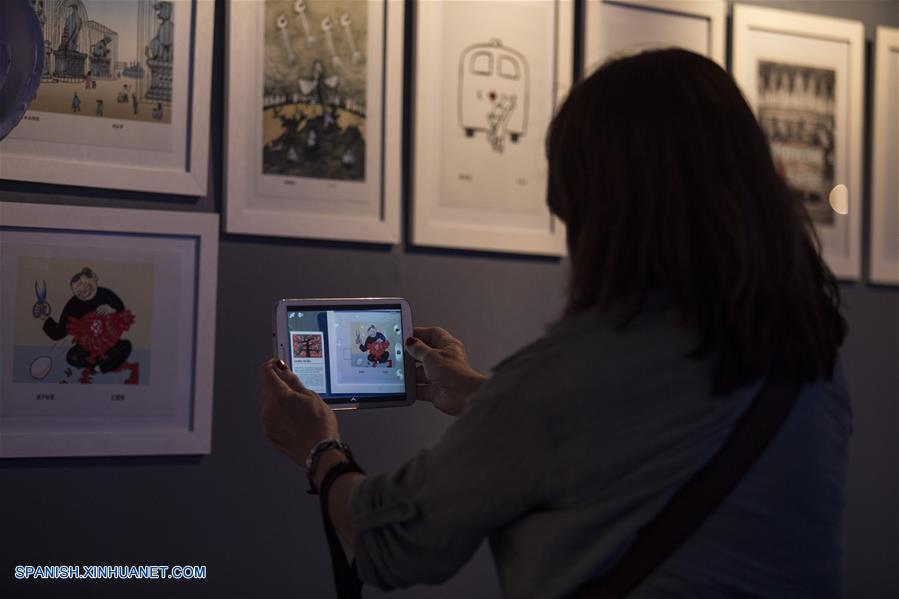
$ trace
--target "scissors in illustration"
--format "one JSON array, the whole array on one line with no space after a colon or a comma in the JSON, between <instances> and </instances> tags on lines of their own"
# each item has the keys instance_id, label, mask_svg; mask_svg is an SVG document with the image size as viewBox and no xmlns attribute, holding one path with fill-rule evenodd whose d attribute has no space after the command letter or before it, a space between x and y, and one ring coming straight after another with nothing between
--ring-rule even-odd
<instances>
[{"instance_id":1,"label":"scissors in illustration","mask_svg":"<svg viewBox=\"0 0 899 599\"><path fill-rule=\"evenodd\" d=\"M36 281L34 283L34 287L37 300L33 307L33 314L34 318L49 317L52 311L50 304L46 301L47 293L47 286L46 281Z\"/></svg>"}]
</instances>

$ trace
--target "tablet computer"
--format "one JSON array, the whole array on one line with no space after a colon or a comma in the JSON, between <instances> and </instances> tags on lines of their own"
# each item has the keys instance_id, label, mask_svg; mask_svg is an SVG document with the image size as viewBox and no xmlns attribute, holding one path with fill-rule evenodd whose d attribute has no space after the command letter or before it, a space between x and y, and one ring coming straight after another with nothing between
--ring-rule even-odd
<instances>
[{"instance_id":1,"label":"tablet computer","mask_svg":"<svg viewBox=\"0 0 899 599\"><path fill-rule=\"evenodd\" d=\"M273 315L274 355L283 360L308 388L318 393L332 409L342 410L411 405L415 400L414 360L404 351L404 339L413 334L411 310L407 301L401 298L317 298L313 299L282 299L275 303Z\"/></svg>"}]
</instances>

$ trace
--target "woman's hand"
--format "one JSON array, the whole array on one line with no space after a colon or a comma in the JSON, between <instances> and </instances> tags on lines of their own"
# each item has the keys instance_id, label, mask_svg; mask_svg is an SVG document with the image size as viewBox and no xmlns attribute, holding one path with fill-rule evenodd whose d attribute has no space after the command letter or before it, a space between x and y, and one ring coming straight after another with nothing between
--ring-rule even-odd
<instances>
[{"instance_id":1,"label":"woman's hand","mask_svg":"<svg viewBox=\"0 0 899 599\"><path fill-rule=\"evenodd\" d=\"M339 438L337 421L333 412L316 393L304 387L298 377L289 371L283 360L273 359L264 363L260 369L260 377L262 385L262 415L265 433L275 447L286 454L299 464L304 466L306 458L317 442L325 438Z\"/></svg>"},{"instance_id":2,"label":"woman's hand","mask_svg":"<svg viewBox=\"0 0 899 599\"><path fill-rule=\"evenodd\" d=\"M463 344L446 330L439 327L415 327L414 336L406 340L406 348L409 354L420 363L415 370L417 383L416 394L417 399L433 403L438 409L450 415L457 415L462 412L468 400L487 378L471 368Z\"/></svg>"}]
</instances>

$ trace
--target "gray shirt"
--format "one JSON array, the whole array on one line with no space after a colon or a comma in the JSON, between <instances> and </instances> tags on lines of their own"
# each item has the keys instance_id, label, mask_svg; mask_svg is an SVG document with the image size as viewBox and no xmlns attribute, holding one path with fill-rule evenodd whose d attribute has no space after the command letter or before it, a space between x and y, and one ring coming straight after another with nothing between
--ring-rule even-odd
<instances>
[{"instance_id":1,"label":"gray shirt","mask_svg":"<svg viewBox=\"0 0 899 599\"><path fill-rule=\"evenodd\" d=\"M564 319L540 340L504 361L435 446L421 451L394 474L369 476L351 496L359 577L383 589L445 581L465 564L485 537L489 540L505 597L558 597L574 591L581 583L608 570L628 547L637 532L664 506L672 494L718 451L761 385L755 384L722 398L710 396L710 363L686 357L697 341L670 311L656 305L621 331L600 314L584 313ZM840 595L840 530L851 416L845 383L839 371L833 380L805 386L782 431L726 501L666 562L631 594L636 597L823 597Z\"/></svg>"}]
</instances>

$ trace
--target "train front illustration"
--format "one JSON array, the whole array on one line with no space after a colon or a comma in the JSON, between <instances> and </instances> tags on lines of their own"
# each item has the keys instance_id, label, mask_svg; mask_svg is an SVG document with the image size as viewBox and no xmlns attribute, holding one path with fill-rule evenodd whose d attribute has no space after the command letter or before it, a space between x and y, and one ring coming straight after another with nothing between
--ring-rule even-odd
<instances>
[{"instance_id":1,"label":"train front illustration","mask_svg":"<svg viewBox=\"0 0 899 599\"><path fill-rule=\"evenodd\" d=\"M477 131L485 131L488 143L494 151L502 154L507 136L514 144L526 133L529 102L529 80L528 65L524 55L513 49L503 46L501 40L493 39L489 43L472 45L465 49L460 56L459 69L458 113L459 123L467 137L473 137Z\"/></svg>"}]
</instances>

